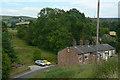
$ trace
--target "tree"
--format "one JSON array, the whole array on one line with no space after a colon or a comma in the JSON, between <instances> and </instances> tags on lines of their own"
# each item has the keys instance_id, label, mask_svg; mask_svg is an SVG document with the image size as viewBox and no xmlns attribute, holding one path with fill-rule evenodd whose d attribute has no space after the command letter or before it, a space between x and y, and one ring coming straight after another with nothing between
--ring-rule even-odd
<instances>
[{"instance_id":1,"label":"tree","mask_svg":"<svg viewBox=\"0 0 120 80\"><path fill-rule=\"evenodd\" d=\"M9 54L7 54L3 52L2 55L2 78L4 79L8 78L10 74L9 75L9 71L11 67L11 61L8 55Z\"/></svg>"},{"instance_id":2,"label":"tree","mask_svg":"<svg viewBox=\"0 0 120 80\"><path fill-rule=\"evenodd\" d=\"M93 41L92 37L96 36L96 22L97 24L96 20L94 20L88 17L89 18L86 18L84 13L82 13L78 10L74 8L69 10L70 11L66 11L58 9L47 8L43 8L38 14L38 17L36 21L31 23L28 28L23 28L22 26L19 30L18 28L18 36L23 39L25 39L27 43L34 46L38 46L40 48L46 49L57 52L58 51L68 46L72 46L72 40L75 39L78 44L80 39L87 40L89 40L91 44ZM109 24L110 26L110 23L101 22L100 33L100 37L104 35L109 33L109 26L105 26ZM105 24L102 24L103 23Z\"/></svg>"},{"instance_id":3,"label":"tree","mask_svg":"<svg viewBox=\"0 0 120 80\"><path fill-rule=\"evenodd\" d=\"M3 29L2 30L2 78L4 79L9 77L9 71L11 67L11 65L13 62L17 62L18 61L17 58L16 53L11 45L11 37L8 33L7 30L4 25L2 25Z\"/></svg>"},{"instance_id":4,"label":"tree","mask_svg":"<svg viewBox=\"0 0 120 80\"><path fill-rule=\"evenodd\" d=\"M35 50L33 54L33 59L34 61L42 59L41 58L41 52L39 50Z\"/></svg>"}]
</instances>

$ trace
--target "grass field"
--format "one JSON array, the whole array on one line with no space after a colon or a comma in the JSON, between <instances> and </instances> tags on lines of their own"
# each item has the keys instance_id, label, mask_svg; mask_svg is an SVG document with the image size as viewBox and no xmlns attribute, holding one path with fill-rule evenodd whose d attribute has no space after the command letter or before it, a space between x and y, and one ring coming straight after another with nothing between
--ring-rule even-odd
<instances>
[{"instance_id":1,"label":"grass field","mask_svg":"<svg viewBox=\"0 0 120 80\"><path fill-rule=\"evenodd\" d=\"M17 30L8 29L9 33L9 34L13 35L12 39L11 43L12 41L12 46L13 46L15 51L16 51L18 58L20 62L20 64L26 65L25 66L21 68L11 69L11 75L15 73L23 70L28 68L29 65L33 65L34 63L33 58L33 54L35 50L39 50L41 53L41 57L43 57L50 61L55 62L57 61L57 55L56 54L46 50L40 49L36 47L27 45L25 41L20 39L21 38L16 37L17 31Z\"/></svg>"}]
</instances>

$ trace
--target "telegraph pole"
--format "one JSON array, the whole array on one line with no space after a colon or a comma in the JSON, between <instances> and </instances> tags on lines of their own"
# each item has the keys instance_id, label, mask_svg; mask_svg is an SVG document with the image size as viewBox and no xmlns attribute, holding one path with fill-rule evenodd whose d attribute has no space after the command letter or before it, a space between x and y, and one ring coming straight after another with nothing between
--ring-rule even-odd
<instances>
[{"instance_id":1,"label":"telegraph pole","mask_svg":"<svg viewBox=\"0 0 120 80\"><path fill-rule=\"evenodd\" d=\"M97 33L96 42L96 65L98 61L97 59L98 53L98 52L99 40L98 42L99 36L99 17L100 5L100 0L98 0L98 4L97 13L97 31L96 35Z\"/></svg>"}]
</instances>

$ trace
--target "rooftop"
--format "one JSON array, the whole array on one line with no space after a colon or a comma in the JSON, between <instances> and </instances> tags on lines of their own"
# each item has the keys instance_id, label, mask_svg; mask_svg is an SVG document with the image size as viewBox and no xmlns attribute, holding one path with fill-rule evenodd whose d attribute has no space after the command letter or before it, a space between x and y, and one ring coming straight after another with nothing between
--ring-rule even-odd
<instances>
[{"instance_id":1,"label":"rooftop","mask_svg":"<svg viewBox=\"0 0 120 80\"><path fill-rule=\"evenodd\" d=\"M96 52L96 45L92 46L94 45L82 45L84 46L78 45L80 46L73 47L73 46L69 48L71 48L77 52L78 54L87 53L92 53ZM105 51L110 50L114 50L116 49L111 46L112 45L106 44L99 44L98 47L98 51Z\"/></svg>"}]
</instances>

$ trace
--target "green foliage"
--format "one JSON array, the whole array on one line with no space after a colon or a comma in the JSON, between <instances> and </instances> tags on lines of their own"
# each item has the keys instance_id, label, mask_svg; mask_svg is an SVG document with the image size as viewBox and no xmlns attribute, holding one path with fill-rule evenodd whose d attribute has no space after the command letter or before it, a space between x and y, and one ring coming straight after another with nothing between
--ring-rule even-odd
<instances>
[{"instance_id":1,"label":"green foliage","mask_svg":"<svg viewBox=\"0 0 120 80\"><path fill-rule=\"evenodd\" d=\"M21 25L22 26L20 26L16 29L18 30L17 35L19 38L26 39L24 37L26 33L26 28L25 27Z\"/></svg>"},{"instance_id":2,"label":"green foliage","mask_svg":"<svg viewBox=\"0 0 120 80\"><path fill-rule=\"evenodd\" d=\"M3 21L2 24L2 32L7 32L7 26Z\"/></svg>"},{"instance_id":3,"label":"green foliage","mask_svg":"<svg viewBox=\"0 0 120 80\"><path fill-rule=\"evenodd\" d=\"M9 71L11 67L11 61L9 57L6 53L3 53L2 56L2 77L3 79L8 78L10 74L9 75Z\"/></svg>"},{"instance_id":4,"label":"green foliage","mask_svg":"<svg viewBox=\"0 0 120 80\"><path fill-rule=\"evenodd\" d=\"M101 63L101 62L96 65L97 64L87 64L75 66L69 67L70 66L64 67L56 66L58 67L49 71L43 72L32 77L33 78L118 78L118 72L117 74L118 70L118 58L116 57L114 57L112 58L108 61L104 62Z\"/></svg>"},{"instance_id":5,"label":"green foliage","mask_svg":"<svg viewBox=\"0 0 120 80\"><path fill-rule=\"evenodd\" d=\"M19 37L15 36L13 37L11 43L12 41L12 46L16 46L15 47L14 49L17 54L19 60L21 64L26 65L24 66L33 65L34 64L33 55L34 52L37 51L41 53L41 58L39 59L47 59L49 61L53 62L57 62L57 56L54 52L47 50L41 49L37 47L28 45L25 40L22 40L22 38L17 38ZM10 71L13 72L10 74L14 74L13 73L24 70L24 68L21 69L23 70L21 70L18 68L15 69ZM16 30L8 30L9 34L10 33L12 34L10 35L17 34Z\"/></svg>"},{"instance_id":6,"label":"green foliage","mask_svg":"<svg viewBox=\"0 0 120 80\"><path fill-rule=\"evenodd\" d=\"M119 53L120 53L120 28L119 29L118 27L117 34L117 39L116 48ZM119 27L120 27L120 23L119 22Z\"/></svg>"},{"instance_id":7,"label":"green foliage","mask_svg":"<svg viewBox=\"0 0 120 80\"><path fill-rule=\"evenodd\" d=\"M93 70L93 65L89 64L87 65L81 65L69 67L62 67L58 66L57 68L53 69L48 72L49 71L41 73L34 76L31 78L93 78L92 71L93 73L92 68Z\"/></svg>"},{"instance_id":8,"label":"green foliage","mask_svg":"<svg viewBox=\"0 0 120 80\"><path fill-rule=\"evenodd\" d=\"M40 47L41 48L50 50L56 52L68 46L72 46L73 40L74 38L78 43L80 39L80 38L85 39L91 40L92 36L91 24L92 20L89 18L85 18L85 17L84 13L79 12L78 10L73 8L66 12L64 10L48 8L43 8L38 15L38 17L37 21L31 23L27 29L24 29L22 26L21 29L18 29L18 36L21 38L25 39L28 44ZM89 28L89 32L88 30Z\"/></svg>"},{"instance_id":9,"label":"green foliage","mask_svg":"<svg viewBox=\"0 0 120 80\"><path fill-rule=\"evenodd\" d=\"M111 31L117 31L118 27L119 28L118 26L118 24L119 26L118 21L110 21L112 22L105 21L101 21L100 24L101 27L106 28L107 28Z\"/></svg>"},{"instance_id":10,"label":"green foliage","mask_svg":"<svg viewBox=\"0 0 120 80\"><path fill-rule=\"evenodd\" d=\"M118 73L118 59L119 58L115 57L114 58L109 60L109 61L101 63L99 63L96 67L94 71L95 71L94 74L95 78L111 78L109 77L113 78L117 78L118 77L117 73L118 75L117 71ZM117 75L114 75L115 74Z\"/></svg>"},{"instance_id":11,"label":"green foliage","mask_svg":"<svg viewBox=\"0 0 120 80\"><path fill-rule=\"evenodd\" d=\"M74 8L67 11L62 10L55 8L56 9L48 8L44 8L38 13L38 17L36 21L30 23L29 27L28 28L20 27L20 29L18 29L18 37L22 38L22 39L26 40L27 43L34 46L39 46L37 47L49 50L56 52L68 46L72 46L73 40L74 38L77 42L78 45L79 43L81 38L82 39L85 41L85 40L89 40L90 42L90 44L95 42L95 38L94 40L93 37L96 36L97 21L88 17L89 18L86 18L84 13L78 12L80 11ZM118 26L117 22L113 21L114 22L100 21L100 29L99 36L101 37L105 34L109 34L109 31L112 30L117 31Z\"/></svg>"},{"instance_id":12,"label":"green foliage","mask_svg":"<svg viewBox=\"0 0 120 80\"><path fill-rule=\"evenodd\" d=\"M106 28L100 27L100 37L101 37L105 34L109 34L110 31L109 28Z\"/></svg>"},{"instance_id":13,"label":"green foliage","mask_svg":"<svg viewBox=\"0 0 120 80\"><path fill-rule=\"evenodd\" d=\"M117 33L117 39L119 43L120 41L120 28L118 28Z\"/></svg>"},{"instance_id":14,"label":"green foliage","mask_svg":"<svg viewBox=\"0 0 120 80\"><path fill-rule=\"evenodd\" d=\"M41 58L41 51L39 50L35 50L33 54L33 59L34 61L42 59Z\"/></svg>"},{"instance_id":15,"label":"green foliage","mask_svg":"<svg viewBox=\"0 0 120 80\"><path fill-rule=\"evenodd\" d=\"M11 41L10 43L11 38L10 34L9 36L7 32L3 32L2 35L2 51L8 54L8 55L11 59L12 63L16 61L17 61L17 57L15 52L13 48L11 46Z\"/></svg>"},{"instance_id":16,"label":"green foliage","mask_svg":"<svg viewBox=\"0 0 120 80\"><path fill-rule=\"evenodd\" d=\"M4 24L1 26L3 27L2 34L2 78L5 79L3 78L8 78L9 76L9 71L12 63L19 61L17 59L16 53L11 45L11 35L9 35L7 29L6 29Z\"/></svg>"}]
</instances>

